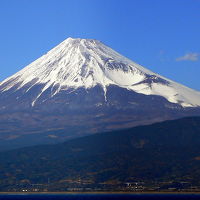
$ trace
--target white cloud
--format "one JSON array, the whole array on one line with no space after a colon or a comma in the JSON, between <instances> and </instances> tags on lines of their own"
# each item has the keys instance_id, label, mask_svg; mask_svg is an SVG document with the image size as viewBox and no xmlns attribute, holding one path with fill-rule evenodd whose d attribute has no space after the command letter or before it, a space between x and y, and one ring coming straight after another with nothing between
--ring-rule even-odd
<instances>
[{"instance_id":1,"label":"white cloud","mask_svg":"<svg viewBox=\"0 0 200 200\"><path fill-rule=\"evenodd\" d=\"M192 62L197 61L198 61L200 56L200 53L188 53L184 55L184 56L176 58L176 61L194 61Z\"/></svg>"}]
</instances>

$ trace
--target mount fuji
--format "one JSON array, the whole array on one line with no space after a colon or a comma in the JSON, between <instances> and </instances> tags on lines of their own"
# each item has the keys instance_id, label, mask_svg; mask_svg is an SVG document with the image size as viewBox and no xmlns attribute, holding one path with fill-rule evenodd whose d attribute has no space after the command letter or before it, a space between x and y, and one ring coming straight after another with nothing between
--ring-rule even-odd
<instances>
[{"instance_id":1,"label":"mount fuji","mask_svg":"<svg viewBox=\"0 0 200 200\"><path fill-rule=\"evenodd\" d=\"M60 44L38 59L17 73L0 83L0 145L6 145L10 144L22 146L43 143L56 142L93 133L109 131L110 130L126 128L170 119L174 119L186 116L200 115L200 92L196 91L161 76L139 65L123 56L97 40L89 39L79 39L68 38Z\"/></svg>"}]
</instances>

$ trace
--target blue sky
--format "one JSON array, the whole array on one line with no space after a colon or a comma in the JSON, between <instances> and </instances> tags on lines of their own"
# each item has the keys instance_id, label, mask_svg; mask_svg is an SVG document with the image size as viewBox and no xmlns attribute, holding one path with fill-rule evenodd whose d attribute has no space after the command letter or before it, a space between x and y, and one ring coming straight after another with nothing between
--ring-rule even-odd
<instances>
[{"instance_id":1,"label":"blue sky","mask_svg":"<svg viewBox=\"0 0 200 200\"><path fill-rule=\"evenodd\" d=\"M92 38L100 40L120 53L149 69L171 79L186 85L200 91L200 0L0 0L0 81L13 74L42 55L68 37Z\"/></svg>"}]
</instances>

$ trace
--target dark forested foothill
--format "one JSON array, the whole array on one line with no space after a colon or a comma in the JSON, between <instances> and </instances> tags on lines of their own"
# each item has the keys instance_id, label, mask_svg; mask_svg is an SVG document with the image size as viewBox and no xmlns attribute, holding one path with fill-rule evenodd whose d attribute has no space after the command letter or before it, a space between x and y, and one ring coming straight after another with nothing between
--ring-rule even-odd
<instances>
[{"instance_id":1,"label":"dark forested foothill","mask_svg":"<svg viewBox=\"0 0 200 200\"><path fill-rule=\"evenodd\" d=\"M98 134L68 141L63 144L34 146L0 153L0 191L17 191L24 188L40 190L40 188L52 191L62 191L68 188L96 188L118 189L126 187L127 183L142 183L146 185L145 187L152 187L156 184L162 184L162 188L180 186L189 187L193 186L197 187L200 186L200 117L192 117L169 121L117 131Z\"/></svg>"}]
</instances>

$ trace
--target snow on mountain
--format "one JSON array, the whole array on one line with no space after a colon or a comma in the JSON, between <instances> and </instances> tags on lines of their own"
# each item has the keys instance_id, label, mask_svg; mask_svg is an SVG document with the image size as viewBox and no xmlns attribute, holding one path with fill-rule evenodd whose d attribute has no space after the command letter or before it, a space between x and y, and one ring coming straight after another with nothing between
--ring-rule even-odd
<instances>
[{"instance_id":1,"label":"snow on mountain","mask_svg":"<svg viewBox=\"0 0 200 200\"><path fill-rule=\"evenodd\" d=\"M38 59L17 73L0 83L0 92L5 92L17 85L17 90L27 85L29 85L27 92L35 85L39 84L43 84L43 88L37 96L32 102L32 106L34 106L36 102L45 91L50 87L52 92L51 95L52 97L61 91L71 88L77 89L81 87L88 88L92 88L99 84L104 89L105 102L106 98L107 87L110 85L115 85L133 91L147 95L157 95L162 96L168 100L169 102L176 103L184 107L195 107L200 106L200 92L191 89L165 78L137 64L118 53L97 40L89 39L77 39L69 38Z\"/></svg>"}]
</instances>

